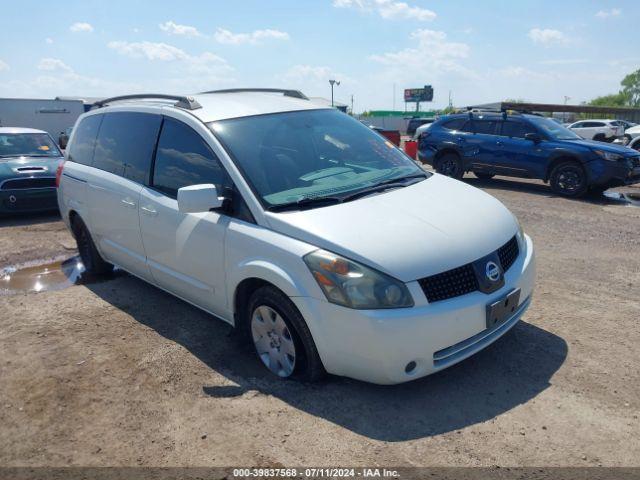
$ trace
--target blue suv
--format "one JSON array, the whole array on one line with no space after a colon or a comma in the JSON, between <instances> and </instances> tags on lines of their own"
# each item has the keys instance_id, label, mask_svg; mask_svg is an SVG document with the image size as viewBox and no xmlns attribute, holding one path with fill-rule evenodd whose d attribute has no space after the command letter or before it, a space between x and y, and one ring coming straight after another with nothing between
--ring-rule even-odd
<instances>
[{"instance_id":1,"label":"blue suv","mask_svg":"<svg viewBox=\"0 0 640 480\"><path fill-rule=\"evenodd\" d=\"M489 179L495 175L540 179L548 183L556 193L567 196L578 197L590 190L600 192L612 187L640 182L640 152L625 147L585 140L552 119L531 114L511 114L496 112L472 112L446 116L433 123L419 138L418 159L422 162L433 166L437 172L458 179L471 170L480 179Z\"/></svg>"}]
</instances>

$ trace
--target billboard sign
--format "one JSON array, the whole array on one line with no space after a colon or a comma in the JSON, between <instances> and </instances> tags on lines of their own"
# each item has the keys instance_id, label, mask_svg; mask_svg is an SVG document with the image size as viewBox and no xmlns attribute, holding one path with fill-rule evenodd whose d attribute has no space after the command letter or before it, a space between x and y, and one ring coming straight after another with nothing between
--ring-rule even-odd
<instances>
[{"instance_id":1,"label":"billboard sign","mask_svg":"<svg viewBox=\"0 0 640 480\"><path fill-rule=\"evenodd\" d=\"M413 88L404 90L404 102L429 102L433 100L433 87L430 85L426 85L422 88Z\"/></svg>"}]
</instances>

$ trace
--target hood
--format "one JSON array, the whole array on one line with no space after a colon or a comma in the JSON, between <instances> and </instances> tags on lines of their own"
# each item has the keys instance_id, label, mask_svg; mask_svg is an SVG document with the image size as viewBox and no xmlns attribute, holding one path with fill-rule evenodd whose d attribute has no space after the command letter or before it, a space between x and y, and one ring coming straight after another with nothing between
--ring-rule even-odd
<instances>
[{"instance_id":1,"label":"hood","mask_svg":"<svg viewBox=\"0 0 640 480\"><path fill-rule=\"evenodd\" d=\"M308 210L282 213L267 212L267 218L273 230L370 266L406 282L411 281L467 264L496 250L515 235L518 227L514 216L495 198L478 189L456 180L436 174L413 185L341 204Z\"/></svg>"},{"instance_id":2,"label":"hood","mask_svg":"<svg viewBox=\"0 0 640 480\"><path fill-rule=\"evenodd\" d=\"M16 178L22 175L29 176L55 176L56 171L58 164L64 157L30 157L21 156L17 157L6 157L0 158L0 178ZM28 168L33 166L33 169Z\"/></svg>"},{"instance_id":3,"label":"hood","mask_svg":"<svg viewBox=\"0 0 640 480\"><path fill-rule=\"evenodd\" d=\"M630 156L637 155L637 152L624 146L611 143L607 143L593 140L579 139L581 140L563 140L563 142L567 142L576 145L580 145L586 147L590 149L596 149L604 151L618 154L626 156Z\"/></svg>"}]
</instances>

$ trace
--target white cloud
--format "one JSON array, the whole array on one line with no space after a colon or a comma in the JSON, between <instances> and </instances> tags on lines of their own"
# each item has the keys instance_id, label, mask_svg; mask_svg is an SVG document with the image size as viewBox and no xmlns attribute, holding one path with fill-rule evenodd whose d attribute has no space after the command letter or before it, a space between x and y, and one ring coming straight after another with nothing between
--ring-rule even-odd
<instances>
[{"instance_id":1,"label":"white cloud","mask_svg":"<svg viewBox=\"0 0 640 480\"><path fill-rule=\"evenodd\" d=\"M203 36L196 27L185 25L176 24L175 22L171 21L167 21L159 25L159 28L164 31L171 35L176 35L190 37L196 37Z\"/></svg>"},{"instance_id":2,"label":"white cloud","mask_svg":"<svg viewBox=\"0 0 640 480\"><path fill-rule=\"evenodd\" d=\"M248 33L234 33L226 29L218 28L214 34L214 38L218 43L234 45L247 44L258 44L265 40L289 40L289 35L287 32L271 29L256 30Z\"/></svg>"},{"instance_id":3,"label":"white cloud","mask_svg":"<svg viewBox=\"0 0 640 480\"><path fill-rule=\"evenodd\" d=\"M446 32L423 29L418 29L410 34L410 38L415 47L410 47L399 51L369 56L371 60L381 64L401 69L406 68L434 71L457 71L462 73L465 69L458 61L468 57L470 48L466 43L448 42Z\"/></svg>"},{"instance_id":4,"label":"white cloud","mask_svg":"<svg viewBox=\"0 0 640 480\"><path fill-rule=\"evenodd\" d=\"M72 24L69 29L73 32L93 32L94 29L92 25L88 23L84 22L77 22L73 24Z\"/></svg>"},{"instance_id":5,"label":"white cloud","mask_svg":"<svg viewBox=\"0 0 640 480\"><path fill-rule=\"evenodd\" d=\"M620 16L622 12L621 9L617 8L613 8L609 10L602 10L598 11L595 15L597 18L606 19L606 18Z\"/></svg>"},{"instance_id":6,"label":"white cloud","mask_svg":"<svg viewBox=\"0 0 640 480\"><path fill-rule=\"evenodd\" d=\"M3 61L1 59L0 61L0 72L9 70L9 65Z\"/></svg>"},{"instance_id":7,"label":"white cloud","mask_svg":"<svg viewBox=\"0 0 640 480\"><path fill-rule=\"evenodd\" d=\"M355 8L364 11L376 11L383 19L411 19L421 21L433 21L436 17L435 12L418 6L413 6L401 1L387 0L333 0L333 6L339 8Z\"/></svg>"},{"instance_id":8,"label":"white cloud","mask_svg":"<svg viewBox=\"0 0 640 480\"><path fill-rule=\"evenodd\" d=\"M146 58L150 60L170 61L187 59L189 55L181 49L165 43L160 42L158 43L145 41L139 42L112 41L107 44L108 48L112 49L122 55L134 58Z\"/></svg>"},{"instance_id":9,"label":"white cloud","mask_svg":"<svg viewBox=\"0 0 640 480\"><path fill-rule=\"evenodd\" d=\"M544 65L572 65L589 63L590 60L577 58L578 59L554 59L544 60L537 63Z\"/></svg>"},{"instance_id":10,"label":"white cloud","mask_svg":"<svg viewBox=\"0 0 640 480\"><path fill-rule=\"evenodd\" d=\"M165 43L112 41L107 46L122 55L132 58L145 58L150 61L158 61L175 64L167 71L177 76L166 81L170 86L178 91L200 90L230 83L234 79L229 76L234 72L234 68L228 64L225 59L211 52L204 52L198 55L192 55L179 48Z\"/></svg>"},{"instance_id":11,"label":"white cloud","mask_svg":"<svg viewBox=\"0 0 640 480\"><path fill-rule=\"evenodd\" d=\"M532 28L528 33L529 38L536 44L539 44L548 47L555 45L562 45L567 43L568 39L565 34L558 30L550 29L546 29Z\"/></svg>"},{"instance_id":12,"label":"white cloud","mask_svg":"<svg viewBox=\"0 0 640 480\"><path fill-rule=\"evenodd\" d=\"M38 70L47 71L58 71L73 72L73 69L67 65L59 59L53 58L42 58L38 64L37 67Z\"/></svg>"},{"instance_id":13,"label":"white cloud","mask_svg":"<svg viewBox=\"0 0 640 480\"><path fill-rule=\"evenodd\" d=\"M55 41L51 38L49 37L45 39L45 43L48 44L53 44L54 42Z\"/></svg>"}]
</instances>

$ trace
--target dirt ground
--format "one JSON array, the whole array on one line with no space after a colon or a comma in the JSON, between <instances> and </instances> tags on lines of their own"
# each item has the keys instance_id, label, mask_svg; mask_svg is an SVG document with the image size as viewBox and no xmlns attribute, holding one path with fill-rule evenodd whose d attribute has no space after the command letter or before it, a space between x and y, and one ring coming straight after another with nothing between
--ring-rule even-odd
<instances>
[{"instance_id":1,"label":"dirt ground","mask_svg":"<svg viewBox=\"0 0 640 480\"><path fill-rule=\"evenodd\" d=\"M425 466L640 466L640 354L640 208L603 199L569 200L556 197L541 183L512 180L481 181L470 177L468 181L498 197L518 216L537 248L538 274L533 303L522 321L510 333L484 351L454 367L413 383L386 388L332 376L320 384L304 385L276 380L264 371L248 348L239 346L226 324L155 288L123 273L106 282L74 286L63 290L0 297L0 466L132 465L165 466ZM72 240L57 217L43 216L19 220L0 220L0 267L39 259L73 255Z\"/></svg>"}]
</instances>

